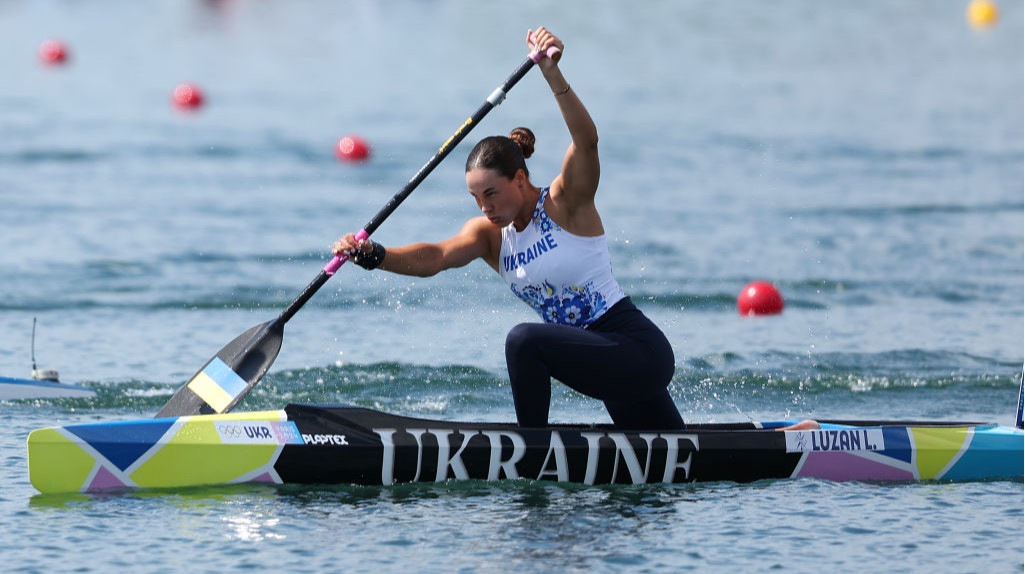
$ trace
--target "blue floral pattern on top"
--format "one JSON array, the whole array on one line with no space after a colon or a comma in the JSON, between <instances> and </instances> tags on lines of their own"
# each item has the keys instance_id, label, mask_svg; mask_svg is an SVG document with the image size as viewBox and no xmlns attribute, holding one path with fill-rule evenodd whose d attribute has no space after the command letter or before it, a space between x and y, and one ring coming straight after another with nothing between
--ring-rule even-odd
<instances>
[{"instance_id":1,"label":"blue floral pattern on top","mask_svg":"<svg viewBox=\"0 0 1025 574\"><path fill-rule=\"evenodd\" d=\"M515 285L510 285L512 292L538 312L544 322L584 328L608 309L603 294L593 291L591 283L581 286L565 286L561 293L557 293L554 287L546 281L540 286L527 285L519 291Z\"/></svg>"},{"instance_id":2,"label":"blue floral pattern on top","mask_svg":"<svg viewBox=\"0 0 1025 574\"><path fill-rule=\"evenodd\" d=\"M548 215L543 206L544 201L548 194L550 188L542 188L538 202L533 213L531 221L535 229L541 233L545 233L554 229L562 230Z\"/></svg>"}]
</instances>

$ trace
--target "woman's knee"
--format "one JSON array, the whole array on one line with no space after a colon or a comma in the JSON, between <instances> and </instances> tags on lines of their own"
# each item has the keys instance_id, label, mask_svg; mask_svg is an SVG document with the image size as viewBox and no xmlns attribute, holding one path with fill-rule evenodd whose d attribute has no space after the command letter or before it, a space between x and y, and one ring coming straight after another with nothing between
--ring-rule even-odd
<instances>
[{"instance_id":1,"label":"woman's knee","mask_svg":"<svg viewBox=\"0 0 1025 574\"><path fill-rule=\"evenodd\" d=\"M505 345L506 356L519 356L531 341L532 323L522 323L515 326L508 332Z\"/></svg>"}]
</instances>

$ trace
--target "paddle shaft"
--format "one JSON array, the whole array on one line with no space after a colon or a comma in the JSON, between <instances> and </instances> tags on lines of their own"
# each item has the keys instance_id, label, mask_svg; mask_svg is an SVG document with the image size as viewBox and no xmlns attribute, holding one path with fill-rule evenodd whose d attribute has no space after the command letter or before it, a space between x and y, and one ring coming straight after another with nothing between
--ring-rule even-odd
<instances>
[{"instance_id":1,"label":"paddle shaft","mask_svg":"<svg viewBox=\"0 0 1025 574\"><path fill-rule=\"evenodd\" d=\"M360 239L369 237L449 154L489 112L503 101L507 93L536 63L535 54L531 54L506 81L489 96L484 102L439 149L437 153L413 176L363 228L358 235ZM276 322L284 324L312 297L348 259L348 255L342 253L330 261L315 279L281 313Z\"/></svg>"}]
</instances>

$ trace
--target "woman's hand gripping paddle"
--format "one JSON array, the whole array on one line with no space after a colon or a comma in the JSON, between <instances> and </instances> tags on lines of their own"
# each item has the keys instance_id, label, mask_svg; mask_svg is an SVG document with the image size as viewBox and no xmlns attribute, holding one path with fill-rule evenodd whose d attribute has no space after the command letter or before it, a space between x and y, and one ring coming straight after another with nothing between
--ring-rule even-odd
<instances>
[{"instance_id":1,"label":"woman's hand gripping paddle","mask_svg":"<svg viewBox=\"0 0 1025 574\"><path fill-rule=\"evenodd\" d=\"M240 335L224 347L171 398L157 414L158 418L220 413L227 413L252 390L265 374L277 356L282 342L284 325L349 258L345 253L334 257L294 301L275 319L255 326ZM508 91L542 58L555 56L559 50L553 46L545 53L533 52L503 84L488 96L484 103L442 145L437 152L413 177L374 217L357 235L357 240L369 237L384 221L491 110L503 101Z\"/></svg>"}]
</instances>

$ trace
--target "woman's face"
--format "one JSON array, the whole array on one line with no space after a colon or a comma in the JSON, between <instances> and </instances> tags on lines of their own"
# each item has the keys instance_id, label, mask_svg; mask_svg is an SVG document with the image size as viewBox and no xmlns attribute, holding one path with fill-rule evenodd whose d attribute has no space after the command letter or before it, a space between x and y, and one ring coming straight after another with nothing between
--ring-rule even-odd
<instances>
[{"instance_id":1,"label":"woman's face","mask_svg":"<svg viewBox=\"0 0 1025 574\"><path fill-rule=\"evenodd\" d=\"M520 213L523 203L523 197L520 185L525 178L522 171L518 171L515 177L511 180L506 178L494 170L482 168L474 168L466 173L466 182L470 193L474 198L483 215L493 224L500 227L504 227L510 224Z\"/></svg>"}]
</instances>

